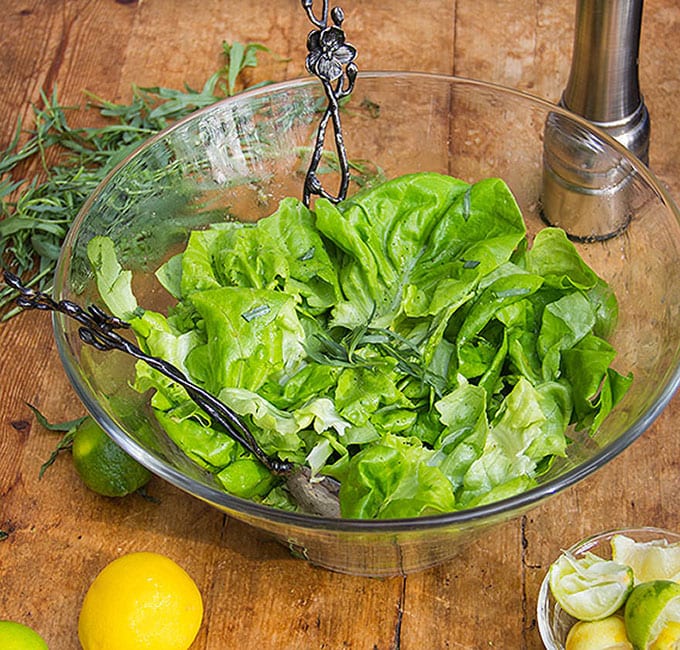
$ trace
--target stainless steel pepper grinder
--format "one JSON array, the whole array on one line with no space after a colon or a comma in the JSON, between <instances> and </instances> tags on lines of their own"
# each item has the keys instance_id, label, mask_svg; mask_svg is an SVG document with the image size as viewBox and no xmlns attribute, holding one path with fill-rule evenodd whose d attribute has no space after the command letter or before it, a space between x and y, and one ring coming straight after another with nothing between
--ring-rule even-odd
<instances>
[{"instance_id":1,"label":"stainless steel pepper grinder","mask_svg":"<svg viewBox=\"0 0 680 650\"><path fill-rule=\"evenodd\" d=\"M614 138L644 162L648 162L650 120L639 85L638 61L643 5L643 0L577 0L575 35L570 77L560 102L564 108L583 117ZM631 217L630 198L631 168L609 148L598 146L584 129L563 115L553 114L546 123L544 153L544 170L542 204L543 216L548 223L564 228L573 239L587 241L607 239L624 231Z\"/></svg>"}]
</instances>

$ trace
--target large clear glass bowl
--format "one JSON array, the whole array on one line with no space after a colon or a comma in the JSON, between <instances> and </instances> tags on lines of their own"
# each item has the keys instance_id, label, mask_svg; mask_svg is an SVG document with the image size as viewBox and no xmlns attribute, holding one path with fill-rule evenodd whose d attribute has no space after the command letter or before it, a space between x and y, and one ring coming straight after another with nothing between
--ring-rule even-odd
<instances>
[{"instance_id":1,"label":"large clear glass bowl","mask_svg":"<svg viewBox=\"0 0 680 650\"><path fill-rule=\"evenodd\" d=\"M677 209L649 170L614 142L556 106L513 90L468 80L414 73L363 73L342 115L347 150L357 182L379 173L389 177L416 171L444 172L471 181L501 176L514 192L532 234L546 226L541 212L545 150L555 171L576 151L577 173L595 171L603 187L585 189L584 197L594 196L603 218L621 222L617 236L577 244L586 261L613 286L620 303L620 319L612 342L618 351L616 369L635 376L631 389L593 438L575 433L566 458L555 463L536 488L515 497L465 511L416 519L369 521L318 518L277 510L225 494L208 474L194 464L172 444L149 412L148 397L130 389L134 362L120 352L99 352L80 343L76 325L58 314L54 320L57 344L69 379L88 410L118 444L157 475L236 518L271 534L310 562L338 571L375 576L415 571L450 559L462 544L537 505L603 466L641 435L668 402L679 383L680 330L678 323L680 284L674 271L680 258L680 228ZM273 212L283 196L301 196L304 175L324 99L321 84L311 78L269 86L230 98L193 115L148 141L116 167L83 207L63 247L56 278L56 298L98 302L96 286L84 250L93 235L106 234L113 240L121 265L133 270L133 286L142 306L163 311L168 302L153 275L154 268L183 246L190 230L218 220L253 220ZM335 190L331 141L322 176L328 189ZM562 226L560 214L549 217ZM563 133L575 140L565 145Z\"/></svg>"}]
</instances>

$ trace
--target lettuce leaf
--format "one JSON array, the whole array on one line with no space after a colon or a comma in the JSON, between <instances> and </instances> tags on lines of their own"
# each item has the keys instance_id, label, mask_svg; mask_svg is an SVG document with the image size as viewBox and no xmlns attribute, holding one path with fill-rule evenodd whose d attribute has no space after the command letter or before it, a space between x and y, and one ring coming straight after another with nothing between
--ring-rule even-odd
<instances>
[{"instance_id":1,"label":"lettuce leaf","mask_svg":"<svg viewBox=\"0 0 680 650\"><path fill-rule=\"evenodd\" d=\"M99 293L111 313L122 320L131 320L140 314L140 309L131 288L132 272L121 267L117 259L113 242L110 238L103 236L95 236L88 242L87 253L88 259L95 273L96 282Z\"/></svg>"},{"instance_id":2,"label":"lettuce leaf","mask_svg":"<svg viewBox=\"0 0 680 650\"><path fill-rule=\"evenodd\" d=\"M131 274L118 265L112 244L104 238L93 241L90 252L102 298L116 314L130 317L141 347L172 362L243 417L266 453L309 466L313 476L325 474L339 478L342 516L365 518L411 517L482 505L532 487L566 449L572 427L593 433L624 396L633 378L614 371L615 351L606 340L616 325L618 305L611 288L587 265L561 229L544 228L529 245L524 221L511 191L501 179L487 179L471 184L438 173L407 174L366 190L337 205L319 198L312 212L294 198L284 199L275 213L255 223L225 223L192 233L185 249L157 270L159 281L179 301L168 316L140 309L131 288ZM292 509L284 487L237 444L227 440L180 388L140 362L134 386L141 391L152 390L151 403L169 437L231 493Z\"/></svg>"},{"instance_id":3,"label":"lettuce leaf","mask_svg":"<svg viewBox=\"0 0 680 650\"><path fill-rule=\"evenodd\" d=\"M392 436L385 436L379 442L365 448L350 459L346 479L341 483L340 496L341 512L343 517L354 518L392 518L411 517L455 510L455 499L451 484L440 469L428 463L435 453L425 448L420 441Z\"/></svg>"},{"instance_id":4,"label":"lettuce leaf","mask_svg":"<svg viewBox=\"0 0 680 650\"><path fill-rule=\"evenodd\" d=\"M304 343L305 335L296 313L294 299L286 294L272 290L236 287L223 287L192 293L190 300L203 321L206 342L192 349L186 361L186 365L192 376L200 380L207 390L217 395L224 389L230 387L244 388L255 391L270 377L284 377L298 367L304 356Z\"/></svg>"},{"instance_id":5,"label":"lettuce leaf","mask_svg":"<svg viewBox=\"0 0 680 650\"><path fill-rule=\"evenodd\" d=\"M389 181L375 189L351 198L337 206L323 199L316 203L317 228L342 251L339 275L344 299L335 306L333 312L333 324L351 328L373 319L377 323L387 324L399 308L402 293L418 260L422 256L432 230L458 196L464 193L470 186L459 180L435 174L416 174Z\"/></svg>"}]
</instances>

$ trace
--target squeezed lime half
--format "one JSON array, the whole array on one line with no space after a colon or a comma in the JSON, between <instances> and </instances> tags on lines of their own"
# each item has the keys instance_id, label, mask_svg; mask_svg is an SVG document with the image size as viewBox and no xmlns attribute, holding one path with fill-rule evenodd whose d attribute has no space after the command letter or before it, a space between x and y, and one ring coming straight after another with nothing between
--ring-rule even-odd
<instances>
[{"instance_id":1,"label":"squeezed lime half","mask_svg":"<svg viewBox=\"0 0 680 650\"><path fill-rule=\"evenodd\" d=\"M623 606L634 585L634 577L632 569L628 566L611 560L607 560L589 552L578 558L565 551L551 567L549 573L549 585L554 598L564 610L572 616L583 621L594 621L609 617Z\"/></svg>"},{"instance_id":2,"label":"squeezed lime half","mask_svg":"<svg viewBox=\"0 0 680 650\"><path fill-rule=\"evenodd\" d=\"M626 602L624 616L627 635L635 650L677 650L680 646L680 584L667 580L654 580L637 585L630 594Z\"/></svg>"},{"instance_id":3,"label":"squeezed lime half","mask_svg":"<svg viewBox=\"0 0 680 650\"><path fill-rule=\"evenodd\" d=\"M623 564L629 565L633 570L636 584L656 580L669 580L680 583L680 542L670 543L664 538L646 542L638 542L623 534L617 534L611 538L612 559Z\"/></svg>"}]
</instances>

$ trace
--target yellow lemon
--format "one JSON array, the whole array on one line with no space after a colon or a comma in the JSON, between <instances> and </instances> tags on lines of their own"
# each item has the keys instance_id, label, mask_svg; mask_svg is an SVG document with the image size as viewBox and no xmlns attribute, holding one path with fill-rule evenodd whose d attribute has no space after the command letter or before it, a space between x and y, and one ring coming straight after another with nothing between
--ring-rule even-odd
<instances>
[{"instance_id":1,"label":"yellow lemon","mask_svg":"<svg viewBox=\"0 0 680 650\"><path fill-rule=\"evenodd\" d=\"M123 556L111 562L96 577L85 596L78 623L78 636L84 650L188 650L197 634L203 617L203 605L201 595L194 581L181 567L168 557L153 552L138 552Z\"/></svg>"},{"instance_id":2,"label":"yellow lemon","mask_svg":"<svg viewBox=\"0 0 680 650\"><path fill-rule=\"evenodd\" d=\"M668 622L654 642L649 646L649 650L676 650L680 649L680 622Z\"/></svg>"},{"instance_id":3,"label":"yellow lemon","mask_svg":"<svg viewBox=\"0 0 680 650\"><path fill-rule=\"evenodd\" d=\"M3 650L48 650L48 646L44 640L39 634L29 627L23 624L14 621L2 620L0 623L0 647Z\"/></svg>"},{"instance_id":4,"label":"yellow lemon","mask_svg":"<svg viewBox=\"0 0 680 650\"><path fill-rule=\"evenodd\" d=\"M632 650L633 646L627 639L624 621L620 616L612 616L596 621L578 622L570 629L565 646L565 650Z\"/></svg>"},{"instance_id":5,"label":"yellow lemon","mask_svg":"<svg viewBox=\"0 0 680 650\"><path fill-rule=\"evenodd\" d=\"M73 441L72 453L74 465L79 475L87 487L104 496L117 497L124 496L138 489L147 483L151 476L150 472L119 447L92 418L88 417L77 427Z\"/></svg>"}]
</instances>

